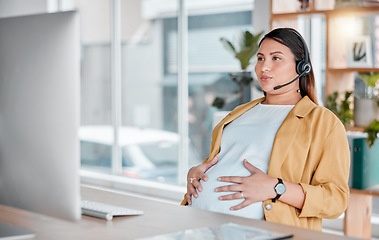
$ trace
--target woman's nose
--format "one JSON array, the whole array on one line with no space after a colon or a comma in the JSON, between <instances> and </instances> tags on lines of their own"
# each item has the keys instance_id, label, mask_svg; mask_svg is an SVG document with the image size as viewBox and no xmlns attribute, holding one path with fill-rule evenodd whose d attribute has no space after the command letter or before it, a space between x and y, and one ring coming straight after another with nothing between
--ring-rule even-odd
<instances>
[{"instance_id":1,"label":"woman's nose","mask_svg":"<svg viewBox=\"0 0 379 240\"><path fill-rule=\"evenodd\" d=\"M266 61L262 61L260 65L261 65L260 68L260 69L262 72L266 72L270 70L271 68L271 67L270 63Z\"/></svg>"}]
</instances>

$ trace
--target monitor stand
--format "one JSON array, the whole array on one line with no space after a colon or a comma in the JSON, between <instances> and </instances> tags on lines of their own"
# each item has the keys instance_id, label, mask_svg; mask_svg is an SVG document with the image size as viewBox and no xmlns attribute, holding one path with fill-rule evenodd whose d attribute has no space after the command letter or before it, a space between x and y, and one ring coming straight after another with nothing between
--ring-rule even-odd
<instances>
[{"instance_id":1,"label":"monitor stand","mask_svg":"<svg viewBox=\"0 0 379 240\"><path fill-rule=\"evenodd\" d=\"M3 223L0 223L0 240L8 240L27 239L34 238L36 235L36 233L29 230L12 225Z\"/></svg>"}]
</instances>

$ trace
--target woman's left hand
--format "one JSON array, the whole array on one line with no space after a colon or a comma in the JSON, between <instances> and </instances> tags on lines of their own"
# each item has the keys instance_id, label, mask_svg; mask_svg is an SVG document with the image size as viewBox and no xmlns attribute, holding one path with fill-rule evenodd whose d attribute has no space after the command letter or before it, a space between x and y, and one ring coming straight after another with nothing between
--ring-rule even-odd
<instances>
[{"instance_id":1,"label":"woman's left hand","mask_svg":"<svg viewBox=\"0 0 379 240\"><path fill-rule=\"evenodd\" d=\"M251 164L245 159L243 163L245 167L251 174L251 175L247 177L231 176L227 176L219 177L217 181L232 183L236 183L231 185L222 186L215 189L216 192L234 192L236 193L220 196L218 200L224 200L245 199L241 204L231 207L231 210L238 210L248 206L256 202L258 202L273 198L275 198L276 194L273 187L277 184L277 179L269 176L259 169L255 167Z\"/></svg>"}]
</instances>

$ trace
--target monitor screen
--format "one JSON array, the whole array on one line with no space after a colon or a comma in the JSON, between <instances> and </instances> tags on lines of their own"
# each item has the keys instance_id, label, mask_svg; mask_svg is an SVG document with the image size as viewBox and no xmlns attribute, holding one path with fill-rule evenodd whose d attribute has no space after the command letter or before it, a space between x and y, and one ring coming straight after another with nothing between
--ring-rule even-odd
<instances>
[{"instance_id":1,"label":"monitor screen","mask_svg":"<svg viewBox=\"0 0 379 240\"><path fill-rule=\"evenodd\" d=\"M80 158L78 132L80 121L80 62L79 17L76 11L5 18L0 19L0 204L6 205L69 220L79 220L81 215L80 204L80 180L79 176Z\"/></svg>"}]
</instances>

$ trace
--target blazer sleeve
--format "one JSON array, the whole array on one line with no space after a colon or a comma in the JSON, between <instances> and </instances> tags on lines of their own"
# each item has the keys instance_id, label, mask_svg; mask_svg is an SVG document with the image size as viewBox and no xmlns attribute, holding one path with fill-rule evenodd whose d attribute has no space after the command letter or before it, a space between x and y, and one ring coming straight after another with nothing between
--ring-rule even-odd
<instances>
[{"instance_id":1,"label":"blazer sleeve","mask_svg":"<svg viewBox=\"0 0 379 240\"><path fill-rule=\"evenodd\" d=\"M349 198L349 188L348 183L350 164L350 152L345 129L341 122L337 121L335 125L321 144L320 155L320 159L317 166L315 166L314 174L309 184L300 183L305 194L305 201L302 209L299 213L299 217L337 218L346 210Z\"/></svg>"}]
</instances>

